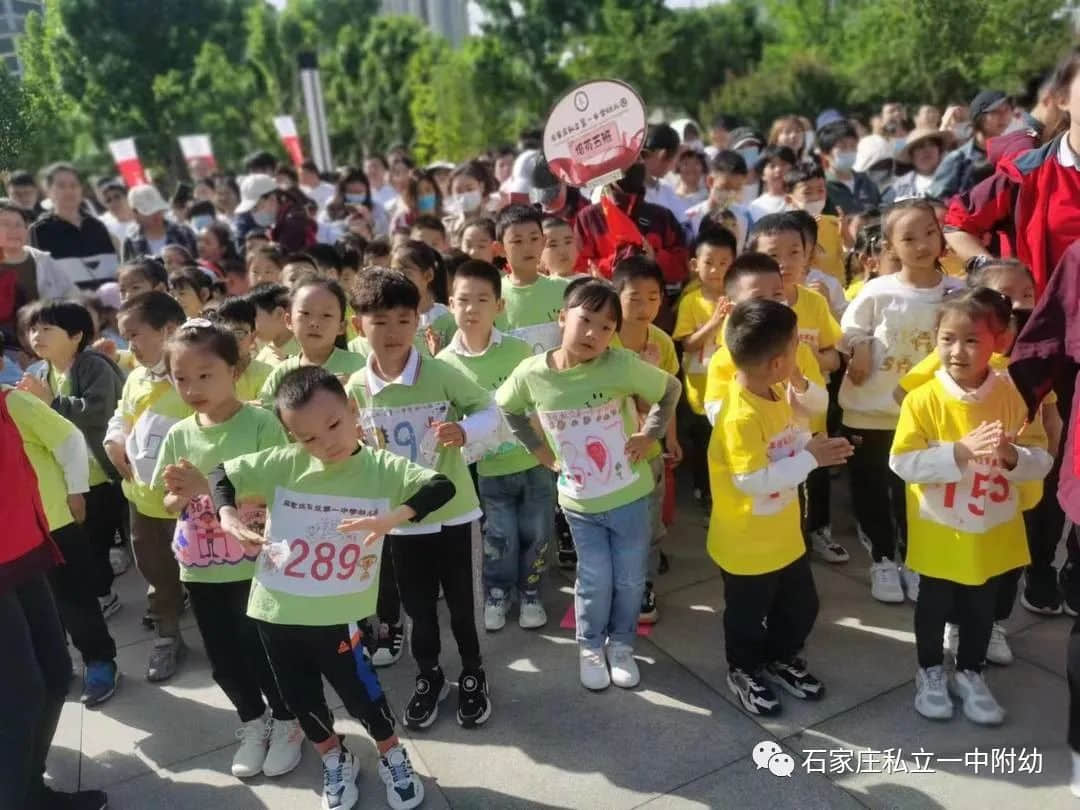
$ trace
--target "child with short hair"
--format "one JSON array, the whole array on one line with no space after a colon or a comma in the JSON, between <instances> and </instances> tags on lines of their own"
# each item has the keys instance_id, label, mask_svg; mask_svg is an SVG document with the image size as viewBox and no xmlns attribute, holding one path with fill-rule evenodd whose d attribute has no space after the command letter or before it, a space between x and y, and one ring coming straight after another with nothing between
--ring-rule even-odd
<instances>
[{"instance_id":1,"label":"child with short hair","mask_svg":"<svg viewBox=\"0 0 1080 810\"><path fill-rule=\"evenodd\" d=\"M824 685L808 671L800 653L814 624L819 604L800 526L797 488L813 469L845 463L852 450L846 439L818 434L812 437L797 423L783 387L795 370L798 341L798 315L781 301L754 298L735 305L725 322L725 341L737 371L727 387L708 449L713 493L713 515L707 539L707 551L721 569L725 594L724 625L729 687L745 710L754 715L776 715L782 708L769 680L798 699L817 700L824 695Z\"/></svg>"},{"instance_id":2,"label":"child with short hair","mask_svg":"<svg viewBox=\"0 0 1080 810\"><path fill-rule=\"evenodd\" d=\"M319 268L314 258L306 253L294 253L285 257L281 275L281 283L291 291L299 281L309 276L319 277Z\"/></svg>"},{"instance_id":3,"label":"child with short hair","mask_svg":"<svg viewBox=\"0 0 1080 810\"><path fill-rule=\"evenodd\" d=\"M1006 373L990 368L991 355L1006 339L1012 304L1008 297L984 286L944 300L937 327L937 350L942 364L933 379L908 394L902 403L889 458L889 468L906 482L908 533L906 565L919 574L919 596L915 610L915 631L919 665L916 681L915 709L930 719L951 719L953 708L950 692L962 700L964 714L974 723L996 725L1004 721L1005 712L992 695L981 673L993 626L998 592L1010 572L1030 562L1024 527L1020 487L1025 482L1041 482L1053 464L1040 423L1027 423L1027 407ZM958 616L959 635L955 672L947 679L943 664L942 632L953 615Z\"/></svg>"},{"instance_id":4,"label":"child with short hair","mask_svg":"<svg viewBox=\"0 0 1080 810\"><path fill-rule=\"evenodd\" d=\"M326 702L322 678L326 677L352 716L358 719L377 745L379 776L385 785L388 805L395 810L407 810L421 804L425 790L394 730L394 717L370 660L370 646L375 636L366 617L373 616L380 575L379 544L383 536L404 523L422 520L453 498L454 485L441 475L360 443L356 406L333 374L314 365L290 370L276 391L275 411L295 442L225 461L210 473L210 492L222 529L258 555L246 611L255 624L275 681L285 702L322 758L324 782L322 807L349 810L358 800L356 757L346 749ZM266 504L268 537L246 526L237 505L247 502Z\"/></svg>"},{"instance_id":5,"label":"child with short hair","mask_svg":"<svg viewBox=\"0 0 1080 810\"><path fill-rule=\"evenodd\" d=\"M364 250L363 259L363 265L366 267L379 267L390 268L391 244L386 238L378 238L368 242Z\"/></svg>"},{"instance_id":6,"label":"child with short hair","mask_svg":"<svg viewBox=\"0 0 1080 810\"><path fill-rule=\"evenodd\" d=\"M168 277L168 292L180 305L186 316L190 318L199 316L206 308L211 298L212 281L206 273L196 267L190 266L170 273Z\"/></svg>"},{"instance_id":7,"label":"child with short hair","mask_svg":"<svg viewBox=\"0 0 1080 810\"><path fill-rule=\"evenodd\" d=\"M450 247L447 241L445 226L440 218L430 214L422 214L416 218L412 224L409 236L410 240L422 242L439 253L445 253Z\"/></svg>"},{"instance_id":8,"label":"child with short hair","mask_svg":"<svg viewBox=\"0 0 1080 810\"><path fill-rule=\"evenodd\" d=\"M503 628L515 590L520 603L519 625L526 630L542 627L548 620L540 596L548 540L554 515L554 480L550 472L506 431L497 431L493 445L477 462L477 490L486 520L482 527L484 540L485 629L492 632ZM459 328L450 343L437 357L487 390L494 391L532 351L528 345L493 328L502 304L501 294L502 274L490 263L471 260L460 265L454 277L451 305Z\"/></svg>"},{"instance_id":9,"label":"child with short hair","mask_svg":"<svg viewBox=\"0 0 1080 810\"><path fill-rule=\"evenodd\" d=\"M289 298L289 289L280 284L262 283L253 288L245 298L255 306L255 338L261 346L254 359L271 367L289 357L299 354L300 346L288 324Z\"/></svg>"},{"instance_id":10,"label":"child with short hair","mask_svg":"<svg viewBox=\"0 0 1080 810\"><path fill-rule=\"evenodd\" d=\"M429 355L437 354L439 349L448 345L457 327L452 314L447 306L448 294L446 269L441 254L424 242L411 240L394 250L391 256L391 268L400 271L414 283L420 292L418 340Z\"/></svg>"},{"instance_id":11,"label":"child with short hair","mask_svg":"<svg viewBox=\"0 0 1080 810\"><path fill-rule=\"evenodd\" d=\"M456 494L449 503L425 517L421 524L395 530L390 547L401 603L412 620L411 648L418 667L415 692L405 709L404 722L408 728L427 728L437 719L439 702L447 696L450 687L439 664L438 590L442 586L464 670L459 680L458 723L469 728L485 723L490 716L489 688L481 659L475 620L472 573L471 527L482 514L461 447L487 441L498 428L498 416L490 392L439 359L422 357L412 344L419 319L420 294L414 283L398 270L380 270L368 272L359 280L355 304L361 332L372 350L364 366L349 379L345 389L358 404L358 416L366 442L441 473L454 483Z\"/></svg>"},{"instance_id":12,"label":"child with short hair","mask_svg":"<svg viewBox=\"0 0 1080 810\"><path fill-rule=\"evenodd\" d=\"M716 349L727 308L724 299L724 278L737 253L736 237L729 230L709 229L698 238L690 266L700 285L684 294L679 302L672 339L682 342L685 394L690 413L684 429L689 440L688 456L693 482L694 495L707 519L711 512L706 451L711 428L705 416L703 398L709 361Z\"/></svg>"},{"instance_id":13,"label":"child with short hair","mask_svg":"<svg viewBox=\"0 0 1080 810\"><path fill-rule=\"evenodd\" d=\"M589 277L587 273L575 273L574 268L577 260L578 250L577 236L569 222L561 218L549 216L543 219L542 225L544 244L540 260L540 270L542 274L570 280Z\"/></svg>"},{"instance_id":14,"label":"child with short hair","mask_svg":"<svg viewBox=\"0 0 1080 810\"><path fill-rule=\"evenodd\" d=\"M643 255L621 259L613 269L612 282L619 296L624 318L619 332L612 337L611 346L631 351L644 361L674 376L678 374L679 365L674 343L670 337L654 324L665 295L665 285L662 272L656 262ZM663 505L666 492L666 477L682 459L682 448L677 439L677 420L674 415L668 425L663 448L658 440L652 445L646 455L655 485L650 498L651 541L647 565L647 575L638 622L650 624L658 622L659 617L653 585L661 570L661 543L667 532L663 517Z\"/></svg>"},{"instance_id":15,"label":"child with short hair","mask_svg":"<svg viewBox=\"0 0 1080 810\"><path fill-rule=\"evenodd\" d=\"M246 267L249 282L252 288L262 284L280 284L284 265L284 258L278 246L271 244L267 244L247 252Z\"/></svg>"},{"instance_id":16,"label":"child with short hair","mask_svg":"<svg viewBox=\"0 0 1080 810\"><path fill-rule=\"evenodd\" d=\"M847 304L843 286L833 275L827 273L815 266L815 262L823 256L818 240L821 229L820 224L809 212L799 209L784 212L801 228L811 263L805 275L805 286L825 298L834 319L840 318Z\"/></svg>"},{"instance_id":17,"label":"child with short hair","mask_svg":"<svg viewBox=\"0 0 1080 810\"><path fill-rule=\"evenodd\" d=\"M233 334L238 346L238 358L236 369L239 375L235 382L236 394L242 402L255 402L273 367L252 357L256 338L256 306L245 297L232 297L225 300L217 309L209 314L210 321L221 325Z\"/></svg>"},{"instance_id":18,"label":"child with short hair","mask_svg":"<svg viewBox=\"0 0 1080 810\"><path fill-rule=\"evenodd\" d=\"M460 230L459 240L460 249L472 259L493 263L497 254L497 242L495 236L495 222L491 219L486 217L466 220Z\"/></svg>"},{"instance_id":19,"label":"child with short hair","mask_svg":"<svg viewBox=\"0 0 1080 810\"><path fill-rule=\"evenodd\" d=\"M139 364L127 377L117 409L109 422L104 441L106 454L123 479L122 489L129 502L131 539L137 567L148 584L149 613L152 617L157 638L152 647L147 668L148 681L163 681L173 676L185 651L179 627L179 614L182 608L182 594L177 563L171 551L175 520L163 505L164 491L152 485L153 473L163 439L172 425L191 414L191 409L180 398L167 376L164 349L167 339L187 319L179 304L164 292L152 291L130 298L122 304L117 318L120 330Z\"/></svg>"},{"instance_id":20,"label":"child with short hair","mask_svg":"<svg viewBox=\"0 0 1080 810\"><path fill-rule=\"evenodd\" d=\"M649 502L656 485L645 458L653 443L664 436L682 389L677 379L625 350L609 350L610 342L622 325L621 300L613 287L603 280L585 280L570 288L559 318L561 346L523 361L496 393L497 401L519 440L546 466L559 472L557 490L576 545L578 562L575 589L576 634L579 645L579 678L588 690L602 690L611 684L632 689L641 679L632 652L645 583L650 540ZM632 400L651 404L642 427ZM526 415L535 411L544 435L538 435Z\"/></svg>"},{"instance_id":21,"label":"child with short hair","mask_svg":"<svg viewBox=\"0 0 1080 810\"><path fill-rule=\"evenodd\" d=\"M706 200L687 209L686 214L688 227L695 237L700 236L702 227L708 223L727 227L730 222L739 250L744 246L752 221L749 210L738 202L749 177L749 170L745 159L735 150L720 150L709 160L709 173L705 180L709 195ZM730 215L730 220L726 222L726 215Z\"/></svg>"},{"instance_id":22,"label":"child with short hair","mask_svg":"<svg viewBox=\"0 0 1080 810\"><path fill-rule=\"evenodd\" d=\"M812 265L835 280L837 284L843 284L845 280L843 260L844 240L839 217L823 213L827 196L826 180L823 170L813 161L805 161L796 165L785 174L784 180L789 208L800 210L813 217L816 224L815 237L817 252L813 254Z\"/></svg>"}]
</instances>

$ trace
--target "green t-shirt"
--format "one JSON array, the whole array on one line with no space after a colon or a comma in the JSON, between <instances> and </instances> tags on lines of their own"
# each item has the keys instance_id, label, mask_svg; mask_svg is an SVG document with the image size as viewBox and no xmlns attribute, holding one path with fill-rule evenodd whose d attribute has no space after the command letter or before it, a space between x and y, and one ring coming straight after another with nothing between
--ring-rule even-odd
<instances>
[{"instance_id":1,"label":"green t-shirt","mask_svg":"<svg viewBox=\"0 0 1080 810\"><path fill-rule=\"evenodd\" d=\"M267 542L256 563L247 612L253 618L277 624L326 626L358 621L376 613L381 542L370 546L362 545L364 534L341 534L336 529L342 520L367 514L381 514L399 507L436 475L393 454L362 448L343 463L325 464L294 444L243 456L224 462L225 470L240 500L268 504Z\"/></svg>"},{"instance_id":2,"label":"green t-shirt","mask_svg":"<svg viewBox=\"0 0 1080 810\"><path fill-rule=\"evenodd\" d=\"M123 493L140 514L153 518L174 519L163 507L164 490L151 485L160 449L168 432L175 423L192 414L192 409L185 404L167 378L155 379L146 367L138 366L128 376L125 382L117 414L121 419L124 431L126 452L132 468L133 478L122 482Z\"/></svg>"},{"instance_id":3,"label":"green t-shirt","mask_svg":"<svg viewBox=\"0 0 1080 810\"><path fill-rule=\"evenodd\" d=\"M48 384L54 396L72 396L70 377L65 373L61 373L49 364ZM90 487L109 482L108 476L88 445L89 465L89 483Z\"/></svg>"},{"instance_id":4,"label":"green t-shirt","mask_svg":"<svg viewBox=\"0 0 1080 810\"><path fill-rule=\"evenodd\" d=\"M258 401L260 392L266 380L273 371L274 366L253 358L235 383L236 397L243 402Z\"/></svg>"},{"instance_id":5,"label":"green t-shirt","mask_svg":"<svg viewBox=\"0 0 1080 810\"><path fill-rule=\"evenodd\" d=\"M266 343L256 354L254 359L273 367L277 365L280 361L272 345ZM283 346L276 350L287 357L292 357L300 354L301 348L295 337L291 337Z\"/></svg>"},{"instance_id":6,"label":"green t-shirt","mask_svg":"<svg viewBox=\"0 0 1080 810\"><path fill-rule=\"evenodd\" d=\"M177 422L165 437L154 474L152 486L164 490L163 475L166 466L185 459L205 475L219 464L238 456L288 444L285 433L275 414L260 407L245 404L227 421L219 425L201 426L194 415ZM247 557L241 545L222 531L209 495L200 495L193 499L178 517L174 534L173 551L180 565L181 581L219 583L250 579L254 572L254 556ZM265 523L265 503L247 504L240 502L239 507L247 524L260 530Z\"/></svg>"},{"instance_id":7,"label":"green t-shirt","mask_svg":"<svg viewBox=\"0 0 1080 810\"><path fill-rule=\"evenodd\" d=\"M7 397L7 406L13 421L22 438L24 449L36 476L41 500L50 531L55 531L74 522L67 500L68 488L63 469L52 453L79 430L75 425L57 413L35 396L21 390L11 390Z\"/></svg>"},{"instance_id":8,"label":"green t-shirt","mask_svg":"<svg viewBox=\"0 0 1080 810\"><path fill-rule=\"evenodd\" d=\"M435 422L458 421L464 417L487 408L492 404L492 394L449 365L434 358L421 358L414 352L411 357L418 365L412 385L396 382L388 383L373 396L369 390L366 369L362 369L349 380L345 391L359 403L359 418L366 442L443 474L453 482L456 492L451 501L428 516L423 524L399 528L395 533L408 534L436 532L444 524L457 525L481 517L477 495L461 449L436 445L430 426Z\"/></svg>"},{"instance_id":9,"label":"green t-shirt","mask_svg":"<svg viewBox=\"0 0 1080 810\"><path fill-rule=\"evenodd\" d=\"M532 356L531 347L522 341L509 336L502 335L494 330L492 342L482 354L474 355L460 353L452 343L438 355L438 359L448 364L489 391L495 391L523 361ZM500 437L501 442L477 461L477 471L480 476L491 477L512 474L530 469L538 465L536 457L515 440L507 427Z\"/></svg>"},{"instance_id":10,"label":"green t-shirt","mask_svg":"<svg viewBox=\"0 0 1080 810\"><path fill-rule=\"evenodd\" d=\"M277 365L273 369L260 390L258 398L263 406L270 409L274 408L274 398L281 381L288 372L304 365L302 354L288 358ZM322 367L333 374L346 379L365 365L365 358L361 355L335 347L332 353Z\"/></svg>"},{"instance_id":11,"label":"green t-shirt","mask_svg":"<svg viewBox=\"0 0 1080 810\"><path fill-rule=\"evenodd\" d=\"M679 363L674 343L670 337L658 327L653 324L648 325L646 345L642 351L627 350L617 332L613 337L609 347L631 351L644 361L661 369L674 376L679 374ZM658 441L653 443L646 455L646 460L650 461L660 456L663 450L661 443Z\"/></svg>"},{"instance_id":12,"label":"green t-shirt","mask_svg":"<svg viewBox=\"0 0 1080 810\"><path fill-rule=\"evenodd\" d=\"M423 357L431 357L426 335L426 330L429 325L439 337L441 347L445 348L449 343L457 329L456 323L448 308L444 305L436 303L428 312L421 316L418 328L413 340L413 344ZM371 353L370 343L362 336L358 335L349 341L348 346L350 351L366 356Z\"/></svg>"},{"instance_id":13,"label":"green t-shirt","mask_svg":"<svg viewBox=\"0 0 1080 810\"><path fill-rule=\"evenodd\" d=\"M563 305L563 297L568 281L558 277L539 276L531 285L517 286L511 276L503 276L501 293L505 304L504 312L496 319L495 326L501 331L526 342L532 349L534 354L556 348L561 341L561 332L557 319Z\"/></svg>"},{"instance_id":14,"label":"green t-shirt","mask_svg":"<svg viewBox=\"0 0 1080 810\"><path fill-rule=\"evenodd\" d=\"M625 454L625 442L638 428L638 415L632 398L636 396L649 403L658 402L664 395L669 375L628 351L609 349L595 359L563 371L549 367L550 352L523 361L496 393L496 403L506 412L516 414L536 411L548 442L558 460L561 470L557 484L560 502L564 507L582 513L604 512L627 504L651 493L653 485L648 462L643 460L631 466Z\"/></svg>"}]
</instances>

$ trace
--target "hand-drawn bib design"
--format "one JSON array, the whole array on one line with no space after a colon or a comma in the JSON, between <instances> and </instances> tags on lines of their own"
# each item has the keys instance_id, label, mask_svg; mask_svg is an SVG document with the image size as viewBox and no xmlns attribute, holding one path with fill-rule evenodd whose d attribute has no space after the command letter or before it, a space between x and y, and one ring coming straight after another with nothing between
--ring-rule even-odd
<instances>
[{"instance_id":1,"label":"hand-drawn bib design","mask_svg":"<svg viewBox=\"0 0 1080 810\"><path fill-rule=\"evenodd\" d=\"M797 488L793 487L765 495L754 496L752 508L755 515L764 516L777 514L795 500L797 496ZM786 428L780 433L770 439L767 450L768 459L770 463L794 456L797 450L800 431L793 425Z\"/></svg>"},{"instance_id":2,"label":"hand-drawn bib design","mask_svg":"<svg viewBox=\"0 0 1080 810\"><path fill-rule=\"evenodd\" d=\"M383 449L430 469L435 465L438 448L431 428L435 424L446 420L450 402L442 402L381 408L361 408L360 421L365 443L371 446Z\"/></svg>"},{"instance_id":3,"label":"hand-drawn bib design","mask_svg":"<svg viewBox=\"0 0 1080 810\"><path fill-rule=\"evenodd\" d=\"M559 491L568 496L580 500L598 498L624 488L635 481L638 477L624 452L627 438L623 423L621 400L613 400L598 407L556 411L539 412L542 427L552 438L561 469L557 484Z\"/></svg>"},{"instance_id":4,"label":"hand-drawn bib design","mask_svg":"<svg viewBox=\"0 0 1080 810\"><path fill-rule=\"evenodd\" d=\"M317 495L294 492L279 486L276 490L267 533L268 543L257 560L255 578L269 590L300 596L319 597L351 595L365 591L376 582L382 541L369 546L361 544L366 533L342 534L336 529L342 520L383 513L389 510L389 500Z\"/></svg>"},{"instance_id":5,"label":"hand-drawn bib design","mask_svg":"<svg viewBox=\"0 0 1080 810\"><path fill-rule=\"evenodd\" d=\"M180 565L187 567L208 567L214 565L234 565L247 560L254 560L257 554L246 554L240 543L222 530L209 495L200 495L193 498L177 520L172 547L173 552ZM265 505L250 504L238 504L240 516L246 526L260 533L264 530L266 519Z\"/></svg>"},{"instance_id":6,"label":"hand-drawn bib design","mask_svg":"<svg viewBox=\"0 0 1080 810\"><path fill-rule=\"evenodd\" d=\"M491 459L499 455L523 446L516 440L511 429L505 419L500 412L496 429L490 436L481 441L468 441L462 449L466 464L472 464L483 459Z\"/></svg>"},{"instance_id":7,"label":"hand-drawn bib design","mask_svg":"<svg viewBox=\"0 0 1080 810\"><path fill-rule=\"evenodd\" d=\"M511 329L509 334L527 343L532 349L534 355L556 348L561 342L561 330L558 322L549 322Z\"/></svg>"},{"instance_id":8,"label":"hand-drawn bib design","mask_svg":"<svg viewBox=\"0 0 1080 810\"><path fill-rule=\"evenodd\" d=\"M1018 491L1002 473L1000 467L981 460L967 464L961 481L947 484L923 485L920 500L920 514L925 518L959 531L980 534L1010 520L1018 513Z\"/></svg>"}]
</instances>

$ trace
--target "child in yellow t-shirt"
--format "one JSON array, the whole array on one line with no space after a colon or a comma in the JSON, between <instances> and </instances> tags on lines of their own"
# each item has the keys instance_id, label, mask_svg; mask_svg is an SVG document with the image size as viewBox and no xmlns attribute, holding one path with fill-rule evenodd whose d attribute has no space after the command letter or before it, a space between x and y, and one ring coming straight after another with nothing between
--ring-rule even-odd
<instances>
[{"instance_id":1,"label":"child in yellow t-shirt","mask_svg":"<svg viewBox=\"0 0 1080 810\"><path fill-rule=\"evenodd\" d=\"M914 613L919 666L916 681L915 709L926 718L948 719L954 710L949 692L962 699L964 715L979 724L1000 724L1006 713L989 691L981 673L993 625L997 592L1003 576L1029 562L1018 483L1041 480L1049 472L1053 459L1046 450L1046 438L1038 423L1025 425L1027 407L1007 376L990 369L990 357L1006 330L1011 311L1008 298L984 286L945 300L937 329L937 349L943 366L931 380L908 395L902 404L888 466L906 482L908 541L906 565L920 574L919 596ZM955 611L960 628L955 674L946 681L941 640L945 622Z\"/></svg>"},{"instance_id":2,"label":"child in yellow t-shirt","mask_svg":"<svg viewBox=\"0 0 1080 810\"><path fill-rule=\"evenodd\" d=\"M724 278L737 253L736 238L731 232L721 228L708 228L698 239L690 266L700 283L698 288L686 294L679 302L672 339L682 342L683 353L682 362L685 378L685 399L691 412L685 430L688 440L688 461L691 467L694 495L707 515L710 511L708 500L709 485L707 460L705 453L711 431L704 409L704 394L709 361L717 347L728 304L724 298Z\"/></svg>"},{"instance_id":3,"label":"child in yellow t-shirt","mask_svg":"<svg viewBox=\"0 0 1080 810\"><path fill-rule=\"evenodd\" d=\"M750 714L777 715L781 707L770 681L799 699L820 699L825 687L809 672L799 654L816 619L818 600L801 532L797 488L814 468L843 463L852 451L846 439L810 435L797 424L783 387L795 370L797 319L792 309L777 301L758 299L737 303L725 323L725 341L737 369L728 387L708 450L714 510L707 541L707 551L722 570L725 594L724 625L729 687Z\"/></svg>"}]
</instances>

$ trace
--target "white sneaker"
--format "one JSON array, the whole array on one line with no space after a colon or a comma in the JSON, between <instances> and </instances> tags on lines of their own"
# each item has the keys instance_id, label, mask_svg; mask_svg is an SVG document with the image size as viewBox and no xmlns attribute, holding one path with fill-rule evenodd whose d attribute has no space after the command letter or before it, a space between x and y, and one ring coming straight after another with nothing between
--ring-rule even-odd
<instances>
[{"instance_id":1,"label":"white sneaker","mask_svg":"<svg viewBox=\"0 0 1080 810\"><path fill-rule=\"evenodd\" d=\"M948 683L949 691L963 701L963 710L966 717L973 722L982 725L998 725L1004 721L1005 711L996 700L990 691L981 673L965 670L954 672Z\"/></svg>"},{"instance_id":2,"label":"white sneaker","mask_svg":"<svg viewBox=\"0 0 1080 810\"><path fill-rule=\"evenodd\" d=\"M536 629L544 626L547 622L547 614L537 594L524 594L521 599L518 623L522 629Z\"/></svg>"},{"instance_id":3,"label":"white sneaker","mask_svg":"<svg viewBox=\"0 0 1080 810\"><path fill-rule=\"evenodd\" d=\"M485 629L490 632L498 631L504 627L508 608L508 601L503 590L496 588L492 588L485 601L484 616Z\"/></svg>"},{"instance_id":4,"label":"white sneaker","mask_svg":"<svg viewBox=\"0 0 1080 810\"><path fill-rule=\"evenodd\" d=\"M239 778L247 778L255 776L261 772L267 755L267 737L269 733L269 718L265 715L245 723L236 732L236 736L240 741L240 745L233 758L231 768L232 776Z\"/></svg>"},{"instance_id":5,"label":"white sneaker","mask_svg":"<svg viewBox=\"0 0 1080 810\"><path fill-rule=\"evenodd\" d=\"M595 691L599 691L605 689L612 683L605 660L603 651L581 647L580 652L579 672L581 683L585 688Z\"/></svg>"},{"instance_id":6,"label":"white sneaker","mask_svg":"<svg viewBox=\"0 0 1080 810\"><path fill-rule=\"evenodd\" d=\"M640 674L638 666L633 656L633 649L628 645L620 643L610 643L606 649L606 656L610 671L611 684L623 688L632 688L638 685L640 681Z\"/></svg>"},{"instance_id":7,"label":"white sneaker","mask_svg":"<svg viewBox=\"0 0 1080 810\"><path fill-rule=\"evenodd\" d=\"M1015 660L1008 643L1006 629L999 623L995 622L992 626L990 638L985 658L991 663L1003 666L1011 664Z\"/></svg>"},{"instance_id":8,"label":"white sneaker","mask_svg":"<svg viewBox=\"0 0 1080 810\"><path fill-rule=\"evenodd\" d=\"M898 568L903 588L908 600L912 602L917 602L918 598L920 577L918 573L910 569L905 565L901 563Z\"/></svg>"},{"instance_id":9,"label":"white sneaker","mask_svg":"<svg viewBox=\"0 0 1080 810\"><path fill-rule=\"evenodd\" d=\"M943 652L952 656L955 661L959 644L959 630L957 625L946 622L943 637Z\"/></svg>"},{"instance_id":10,"label":"white sneaker","mask_svg":"<svg viewBox=\"0 0 1080 810\"><path fill-rule=\"evenodd\" d=\"M356 783L356 774L355 759L351 753L336 747L323 756L323 765L324 785L322 803L323 810L350 810L358 800L359 792Z\"/></svg>"},{"instance_id":11,"label":"white sneaker","mask_svg":"<svg viewBox=\"0 0 1080 810\"><path fill-rule=\"evenodd\" d=\"M842 545L833 541L830 527L824 527L809 534L810 543L812 552L825 562L837 564L847 562L851 556Z\"/></svg>"},{"instance_id":12,"label":"white sneaker","mask_svg":"<svg viewBox=\"0 0 1080 810\"><path fill-rule=\"evenodd\" d=\"M284 721L278 720L271 720L269 746L263 766L263 774L270 777L283 775L295 769L301 761L303 748L304 732L296 719Z\"/></svg>"},{"instance_id":13,"label":"white sneaker","mask_svg":"<svg viewBox=\"0 0 1080 810\"><path fill-rule=\"evenodd\" d=\"M954 709L953 704L948 692L946 674L943 666L939 665L925 669L919 669L916 674L916 694L914 704L917 711L920 715L930 719L951 719Z\"/></svg>"},{"instance_id":14,"label":"white sneaker","mask_svg":"<svg viewBox=\"0 0 1080 810\"><path fill-rule=\"evenodd\" d=\"M424 798L424 787L422 781L414 772L406 751L400 743L390 749L380 757L378 765L378 774L386 786L386 795L389 806L395 810L409 810L421 804Z\"/></svg>"},{"instance_id":15,"label":"white sneaker","mask_svg":"<svg viewBox=\"0 0 1080 810\"><path fill-rule=\"evenodd\" d=\"M889 603L901 603L905 600L899 572L895 563L890 560L886 559L870 565L871 589L872 596L879 601Z\"/></svg>"},{"instance_id":16,"label":"white sneaker","mask_svg":"<svg viewBox=\"0 0 1080 810\"><path fill-rule=\"evenodd\" d=\"M109 551L109 560L114 576L120 576L130 568L132 563L131 556L124 546L112 546Z\"/></svg>"}]
</instances>

